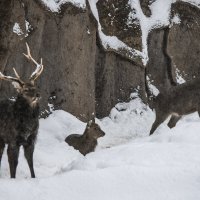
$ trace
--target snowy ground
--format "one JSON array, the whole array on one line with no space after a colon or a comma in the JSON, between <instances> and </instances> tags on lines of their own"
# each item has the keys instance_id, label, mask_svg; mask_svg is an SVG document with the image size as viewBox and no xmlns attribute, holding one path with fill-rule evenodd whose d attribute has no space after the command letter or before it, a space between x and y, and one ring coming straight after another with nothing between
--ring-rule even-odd
<instances>
[{"instance_id":1,"label":"snowy ground","mask_svg":"<svg viewBox=\"0 0 200 200\"><path fill-rule=\"evenodd\" d=\"M155 200L195 200L200 199L200 121L197 112L182 119L175 128L170 130L166 125L166 122L160 126L154 135L150 137L148 135L150 128L155 116L153 112L141 102L138 97L129 103L116 105L112 110L110 116L98 122L107 135L103 138L99 139L99 145L95 152L89 154L85 157L64 142L65 137L72 133L82 133L86 125L81 122L70 114L63 111L56 111L46 119L41 119L39 133L34 156L36 179L31 179L27 164L21 150L17 174L17 179L14 180L9 178L7 156L5 150L2 162L0 185L0 200L66 200Z\"/></svg>"}]
</instances>

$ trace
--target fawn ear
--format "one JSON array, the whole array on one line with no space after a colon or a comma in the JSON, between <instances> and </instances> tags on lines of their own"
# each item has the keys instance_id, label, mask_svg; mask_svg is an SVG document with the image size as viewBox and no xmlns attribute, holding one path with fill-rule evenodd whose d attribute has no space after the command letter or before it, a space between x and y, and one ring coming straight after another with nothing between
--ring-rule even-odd
<instances>
[{"instance_id":1,"label":"fawn ear","mask_svg":"<svg viewBox=\"0 0 200 200\"><path fill-rule=\"evenodd\" d=\"M90 120L89 122L88 120L87 127L87 128L91 128L90 127L92 124L92 120Z\"/></svg>"}]
</instances>

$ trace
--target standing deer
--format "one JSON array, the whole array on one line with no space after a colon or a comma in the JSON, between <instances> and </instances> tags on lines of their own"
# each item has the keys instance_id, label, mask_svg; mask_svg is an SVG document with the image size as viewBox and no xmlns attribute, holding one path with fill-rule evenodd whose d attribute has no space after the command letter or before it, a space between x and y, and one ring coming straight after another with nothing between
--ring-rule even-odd
<instances>
[{"instance_id":1,"label":"standing deer","mask_svg":"<svg viewBox=\"0 0 200 200\"><path fill-rule=\"evenodd\" d=\"M200 115L200 79L196 79L189 82L179 85L171 87L171 88L164 92L159 93L157 97L155 97L154 103L156 115L156 119L152 126L151 130L150 131L150 135L154 133L154 132L160 124L166 120L168 116L172 115L168 125L171 128L173 128L181 117L181 116L185 115L198 111L199 117Z\"/></svg>"},{"instance_id":2,"label":"standing deer","mask_svg":"<svg viewBox=\"0 0 200 200\"><path fill-rule=\"evenodd\" d=\"M34 146L36 138L38 132L39 122L39 102L40 96L35 85L35 81L43 71L42 58L40 65L32 58L28 44L26 43L27 50L27 54L23 54L31 61L36 65L36 69L31 75L27 82L23 82L14 67L13 69L16 77L6 76L0 72L0 79L10 81L16 89L18 94L15 101L5 100L0 102L0 152L0 163L2 156L4 150L5 144L8 144L7 152L10 170L10 174L11 178L15 178L16 174L16 170L18 163L19 150L21 145L23 146L24 150L24 154L29 166L32 178L35 178L35 175L33 165L33 158Z\"/></svg>"}]
</instances>

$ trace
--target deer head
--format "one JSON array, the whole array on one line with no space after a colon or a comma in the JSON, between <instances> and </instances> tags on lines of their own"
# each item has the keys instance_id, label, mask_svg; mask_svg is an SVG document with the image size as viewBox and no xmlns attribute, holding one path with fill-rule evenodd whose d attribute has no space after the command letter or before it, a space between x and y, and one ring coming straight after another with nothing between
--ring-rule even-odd
<instances>
[{"instance_id":1,"label":"deer head","mask_svg":"<svg viewBox=\"0 0 200 200\"><path fill-rule=\"evenodd\" d=\"M88 136L92 138L99 139L97 138L101 137L105 136L105 134L101 129L99 125L95 123L95 118L92 119L92 120L87 123L86 130Z\"/></svg>"},{"instance_id":2,"label":"deer head","mask_svg":"<svg viewBox=\"0 0 200 200\"><path fill-rule=\"evenodd\" d=\"M0 72L0 79L12 82L12 83L15 89L16 87L17 92L25 98L31 105L35 105L38 101L40 97L40 96L35 85L35 80L39 77L43 70L42 57L40 64L36 62L36 60L31 56L30 49L27 43L26 44L27 50L27 54L25 54L23 53L26 58L31 61L36 65L36 68L29 78L29 80L25 82L23 81L22 80L14 67L13 69L16 77L6 76Z\"/></svg>"}]
</instances>

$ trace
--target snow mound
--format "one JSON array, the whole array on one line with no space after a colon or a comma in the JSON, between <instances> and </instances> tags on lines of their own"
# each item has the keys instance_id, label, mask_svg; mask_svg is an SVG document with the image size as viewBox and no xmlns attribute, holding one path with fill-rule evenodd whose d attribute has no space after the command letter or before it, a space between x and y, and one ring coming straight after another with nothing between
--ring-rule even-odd
<instances>
[{"instance_id":1,"label":"snow mound","mask_svg":"<svg viewBox=\"0 0 200 200\"><path fill-rule=\"evenodd\" d=\"M117 200L147 200L178 200L199 199L200 195L200 136L199 132L200 128L200 120L197 113L185 117L179 122L175 128L171 129L167 127L166 122L161 125L151 137L147 136L156 115L137 97L128 103L121 103L116 105L112 110L109 117L96 121L106 133L105 137L99 139L99 145L95 152L89 154L85 157L64 142L65 137L70 134L75 133L82 134L86 125L70 114L61 110L55 111L46 119L41 119L38 138L34 155L35 170L37 178L31 180L27 164L21 151L20 154L19 165L17 171L17 178L12 181L9 177L7 157L4 151L2 162L0 185L1 200L33 200L37 199L52 200L64 199L83 200L108 200L112 199Z\"/></svg>"}]
</instances>

